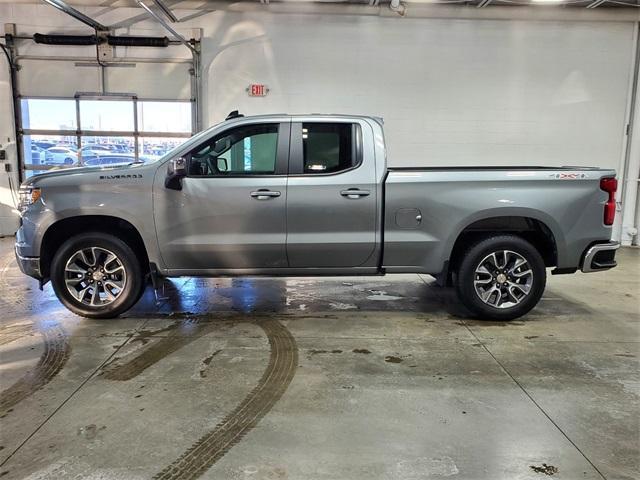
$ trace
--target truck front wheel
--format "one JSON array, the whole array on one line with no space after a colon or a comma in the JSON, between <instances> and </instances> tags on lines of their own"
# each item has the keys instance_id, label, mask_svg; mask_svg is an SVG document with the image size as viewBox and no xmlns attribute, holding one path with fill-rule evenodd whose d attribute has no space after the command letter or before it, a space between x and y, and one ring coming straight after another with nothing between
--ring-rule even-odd
<instances>
[{"instance_id":1,"label":"truck front wheel","mask_svg":"<svg viewBox=\"0 0 640 480\"><path fill-rule=\"evenodd\" d=\"M139 298L144 286L142 270L134 252L126 243L114 236L100 232L92 232L74 236L63 243L54 256L51 265L51 281L57 297L69 310L81 316L91 318L113 318L131 308Z\"/></svg>"},{"instance_id":2,"label":"truck front wheel","mask_svg":"<svg viewBox=\"0 0 640 480\"><path fill-rule=\"evenodd\" d=\"M537 304L543 293L546 282L546 273L544 261L535 247L525 240L515 235L501 235L484 239L472 245L464 255L457 271L457 291L461 300L469 310L480 318L506 321L521 317L527 313Z\"/></svg>"}]
</instances>

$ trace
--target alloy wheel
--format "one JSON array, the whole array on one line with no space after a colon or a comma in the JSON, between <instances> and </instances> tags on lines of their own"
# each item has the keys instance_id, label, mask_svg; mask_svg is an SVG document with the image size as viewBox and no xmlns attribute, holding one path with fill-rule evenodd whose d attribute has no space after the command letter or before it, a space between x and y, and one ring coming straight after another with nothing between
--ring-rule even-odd
<instances>
[{"instance_id":1,"label":"alloy wheel","mask_svg":"<svg viewBox=\"0 0 640 480\"><path fill-rule=\"evenodd\" d=\"M482 302L495 308L504 309L520 304L530 294L533 283L533 271L527 260L519 253L509 250L498 250L484 257L475 269L474 282L475 291Z\"/></svg>"},{"instance_id":2,"label":"alloy wheel","mask_svg":"<svg viewBox=\"0 0 640 480\"><path fill-rule=\"evenodd\" d=\"M118 299L126 287L127 275L123 262L117 255L106 249L99 247L88 247L77 251L70 257L65 266L64 277L66 287L68 291L77 301L92 307L103 307L112 303Z\"/></svg>"}]
</instances>

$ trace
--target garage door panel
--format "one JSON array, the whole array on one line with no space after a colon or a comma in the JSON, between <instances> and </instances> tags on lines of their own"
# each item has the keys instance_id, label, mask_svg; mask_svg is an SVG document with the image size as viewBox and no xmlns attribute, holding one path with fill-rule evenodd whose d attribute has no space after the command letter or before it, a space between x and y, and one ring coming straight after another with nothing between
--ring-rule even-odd
<instances>
[{"instance_id":1,"label":"garage door panel","mask_svg":"<svg viewBox=\"0 0 640 480\"><path fill-rule=\"evenodd\" d=\"M191 98L190 84L189 63L138 63L133 66L111 67L107 69L106 79L108 91L133 93L145 98L164 99L174 99L187 100Z\"/></svg>"},{"instance_id":2,"label":"garage door panel","mask_svg":"<svg viewBox=\"0 0 640 480\"><path fill-rule=\"evenodd\" d=\"M191 95L190 84L189 63L139 63L107 67L105 76L106 88L108 92L135 94L142 98L189 100ZM100 68L90 66L77 66L75 61L20 60L19 81L20 95L30 97L72 97L78 92L101 92Z\"/></svg>"},{"instance_id":3,"label":"garage door panel","mask_svg":"<svg viewBox=\"0 0 640 480\"><path fill-rule=\"evenodd\" d=\"M74 61L53 61L31 60L21 60L18 76L19 89L22 96L59 97L73 97L76 92L95 92L100 90L100 73L98 67L76 67Z\"/></svg>"}]
</instances>

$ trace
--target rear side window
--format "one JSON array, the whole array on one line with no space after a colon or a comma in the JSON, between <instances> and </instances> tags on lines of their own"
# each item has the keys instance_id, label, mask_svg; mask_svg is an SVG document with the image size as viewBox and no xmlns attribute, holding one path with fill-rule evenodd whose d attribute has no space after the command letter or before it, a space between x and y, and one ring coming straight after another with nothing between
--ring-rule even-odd
<instances>
[{"instance_id":1,"label":"rear side window","mask_svg":"<svg viewBox=\"0 0 640 480\"><path fill-rule=\"evenodd\" d=\"M302 128L303 156L303 174L322 174L339 172L357 166L359 162L357 144L357 125L348 123L303 123Z\"/></svg>"}]
</instances>

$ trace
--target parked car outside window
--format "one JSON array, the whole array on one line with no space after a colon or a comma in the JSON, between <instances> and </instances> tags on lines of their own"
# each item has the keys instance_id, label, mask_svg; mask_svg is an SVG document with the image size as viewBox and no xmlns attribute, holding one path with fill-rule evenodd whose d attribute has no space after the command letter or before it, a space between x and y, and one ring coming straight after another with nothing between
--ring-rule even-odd
<instances>
[{"instance_id":1,"label":"parked car outside window","mask_svg":"<svg viewBox=\"0 0 640 480\"><path fill-rule=\"evenodd\" d=\"M46 151L45 158L45 164L50 165L57 165L72 166L77 164L78 154L73 150L67 147L58 146L50 148Z\"/></svg>"},{"instance_id":2,"label":"parked car outside window","mask_svg":"<svg viewBox=\"0 0 640 480\"><path fill-rule=\"evenodd\" d=\"M44 162L45 160L45 150L37 145L36 145L32 143L31 146L31 163L34 164L40 164Z\"/></svg>"}]
</instances>

